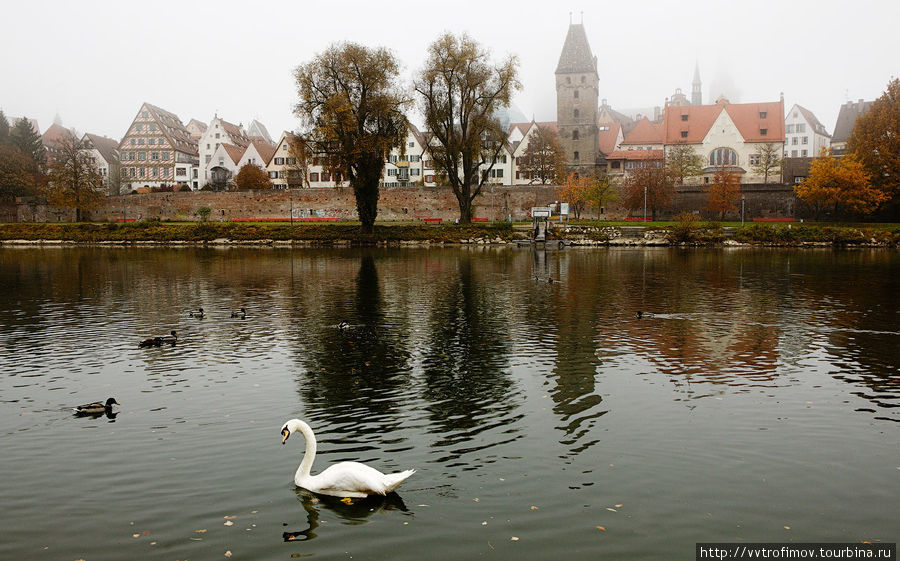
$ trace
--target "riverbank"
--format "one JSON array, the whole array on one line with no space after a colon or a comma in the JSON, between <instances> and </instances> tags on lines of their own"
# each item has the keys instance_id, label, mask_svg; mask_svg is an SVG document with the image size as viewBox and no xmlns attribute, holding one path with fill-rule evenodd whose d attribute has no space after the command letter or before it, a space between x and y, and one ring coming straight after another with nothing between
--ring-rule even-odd
<instances>
[{"instance_id":1,"label":"riverbank","mask_svg":"<svg viewBox=\"0 0 900 561\"><path fill-rule=\"evenodd\" d=\"M519 223L425 225L404 223L384 223L376 225L374 234L361 234L358 223L293 224L279 223L173 223L146 221L138 223L18 223L0 224L0 245L58 245L81 244L120 245L385 245L506 244L529 243L531 224ZM669 246L673 245L704 246L762 245L767 246L839 246L900 247L900 225L844 226L823 226L811 224L750 224L743 227L723 227L717 224L653 223L648 226L616 225L601 222L554 225L547 235L550 242L581 246Z\"/></svg>"}]
</instances>

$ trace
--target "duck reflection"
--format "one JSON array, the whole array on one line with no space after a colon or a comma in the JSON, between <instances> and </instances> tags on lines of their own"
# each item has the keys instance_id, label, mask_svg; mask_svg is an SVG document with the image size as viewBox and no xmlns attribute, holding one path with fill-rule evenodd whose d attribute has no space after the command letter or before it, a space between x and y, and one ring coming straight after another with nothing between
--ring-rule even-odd
<instances>
[{"instance_id":1,"label":"duck reflection","mask_svg":"<svg viewBox=\"0 0 900 561\"><path fill-rule=\"evenodd\" d=\"M406 513L411 513L398 493L390 493L386 496L372 495L362 499L341 498L323 495L318 495L298 487L295 491L298 500L305 511L307 528L303 530L290 532L283 532L282 536L285 541L307 541L318 537L316 532L320 525L319 518L323 510L337 516L343 524L354 525L366 524L371 516L388 511L398 511Z\"/></svg>"},{"instance_id":2,"label":"duck reflection","mask_svg":"<svg viewBox=\"0 0 900 561\"><path fill-rule=\"evenodd\" d=\"M75 412L74 415L75 417L84 418L89 418L93 420L96 420L104 417L110 421L108 422L115 422L117 415L118 417L119 412L115 412L110 410L99 412L94 413L80 412Z\"/></svg>"}]
</instances>

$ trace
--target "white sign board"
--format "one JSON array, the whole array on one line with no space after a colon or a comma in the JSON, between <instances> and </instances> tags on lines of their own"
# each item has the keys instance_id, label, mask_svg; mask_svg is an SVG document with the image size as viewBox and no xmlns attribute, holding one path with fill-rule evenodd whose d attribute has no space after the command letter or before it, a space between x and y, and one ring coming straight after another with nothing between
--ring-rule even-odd
<instances>
[{"instance_id":1,"label":"white sign board","mask_svg":"<svg viewBox=\"0 0 900 561\"><path fill-rule=\"evenodd\" d=\"M569 203L560 203L560 215L564 216L568 216L569 214Z\"/></svg>"},{"instance_id":2,"label":"white sign board","mask_svg":"<svg viewBox=\"0 0 900 561\"><path fill-rule=\"evenodd\" d=\"M532 217L537 218L549 218L551 215L551 211L549 207L532 207L531 211Z\"/></svg>"}]
</instances>

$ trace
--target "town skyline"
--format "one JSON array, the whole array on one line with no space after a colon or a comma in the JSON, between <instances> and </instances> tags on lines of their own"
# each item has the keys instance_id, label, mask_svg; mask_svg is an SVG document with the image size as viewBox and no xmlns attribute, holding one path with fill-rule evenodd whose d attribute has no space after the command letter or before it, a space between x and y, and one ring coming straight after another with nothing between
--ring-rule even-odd
<instances>
[{"instance_id":1,"label":"town skyline","mask_svg":"<svg viewBox=\"0 0 900 561\"><path fill-rule=\"evenodd\" d=\"M535 3L521 2L516 9L463 2L454 13L385 10L353 2L313 3L302 13L297 6L278 6L279 18L260 13L241 18L243 29L235 34L205 23L212 12L233 13L237 6L219 3L184 6L163 1L158 12L121 13L106 2L88 3L95 11L62 4L48 20L37 7L18 5L10 10L10 21L40 21L44 40L37 48L18 48L35 27L15 26L1 40L5 52L24 52L19 58L7 57L0 64L4 78L0 106L8 117L34 117L44 132L59 114L64 126L120 140L141 103L148 102L174 111L186 123L192 118L208 123L214 115L246 126L255 117L276 136L283 130L296 130L300 121L291 112L297 97L292 70L335 41L347 40L391 49L403 63L403 79L409 82L424 62L424 50L443 30L464 31L491 50L495 61L510 53L518 55L523 88L513 100L527 120L555 121L556 101L553 74L569 23L584 23L590 45L598 58L600 97L619 110L634 111L662 106L677 88L689 94L695 64L699 66L705 104L714 102L716 84L731 81L736 92L731 102L775 102L783 92L786 109L797 102L817 115L830 133L843 102L878 98L896 70L888 59L872 53L898 51L900 39L888 29L900 14L900 6L863 2L851 11L836 3L794 2L784 6L766 1L753 4L754 12L780 15L763 26L749 25L746 13L739 9L711 10L706 4L688 3L676 11L659 2L635 6L607 6L602 13L592 6L564 6L548 10ZM350 11L358 15L350 22L317 16L313 25L303 24L303 14L323 15ZM792 47L809 38L822 38L825 49ZM186 17L173 19L166 7L179 10ZM419 123L417 106L410 111L411 121Z\"/></svg>"}]
</instances>

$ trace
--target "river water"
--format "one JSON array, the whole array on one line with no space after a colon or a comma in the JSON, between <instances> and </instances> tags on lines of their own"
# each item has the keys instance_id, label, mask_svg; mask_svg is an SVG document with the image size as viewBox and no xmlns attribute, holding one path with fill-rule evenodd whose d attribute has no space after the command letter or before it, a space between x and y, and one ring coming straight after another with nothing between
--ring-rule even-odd
<instances>
[{"instance_id":1,"label":"river water","mask_svg":"<svg viewBox=\"0 0 900 561\"><path fill-rule=\"evenodd\" d=\"M529 249L67 249L0 249L0 559L56 560L192 559L693 559L695 542L897 542L900 505L900 255L896 251L608 249L537 251ZM279 432L287 418L305 418L320 439L314 472L342 459L366 462L384 472L417 468L395 496L346 504L295 489L292 478L304 449L298 433L282 447ZM122 404L115 416L75 417L72 406L113 396ZM138 349L139 340L175 329L176 346ZM231 319L230 311L246 307L247 319ZM189 310L203 306L205 319L189 318Z\"/></svg>"}]
</instances>

